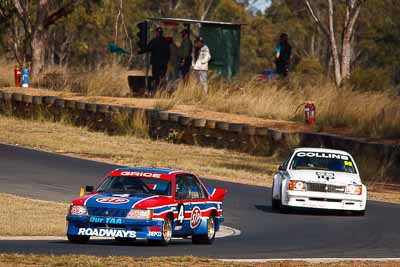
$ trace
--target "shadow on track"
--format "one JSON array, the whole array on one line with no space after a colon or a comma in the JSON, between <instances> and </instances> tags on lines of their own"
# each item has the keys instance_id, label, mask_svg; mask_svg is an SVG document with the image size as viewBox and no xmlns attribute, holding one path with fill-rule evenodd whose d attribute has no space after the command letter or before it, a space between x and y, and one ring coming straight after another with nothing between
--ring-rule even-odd
<instances>
[{"instance_id":1,"label":"shadow on track","mask_svg":"<svg viewBox=\"0 0 400 267\"><path fill-rule=\"evenodd\" d=\"M256 209L261 211L263 212L276 214L289 215L298 215L319 216L328 216L349 217L362 217L353 214L349 211L335 210L313 209L297 208L290 208L290 211L281 212L278 210L273 210L271 205L256 205L258 204L254 205Z\"/></svg>"}]
</instances>

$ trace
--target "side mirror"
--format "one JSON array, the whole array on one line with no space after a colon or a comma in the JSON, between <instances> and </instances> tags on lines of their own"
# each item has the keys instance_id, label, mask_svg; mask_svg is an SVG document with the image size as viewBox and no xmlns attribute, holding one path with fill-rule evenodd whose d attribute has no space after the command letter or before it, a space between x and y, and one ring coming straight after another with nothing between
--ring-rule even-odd
<instances>
[{"instance_id":1,"label":"side mirror","mask_svg":"<svg viewBox=\"0 0 400 267\"><path fill-rule=\"evenodd\" d=\"M94 190L94 186L86 186L85 189L86 192L89 193L93 192Z\"/></svg>"},{"instance_id":2,"label":"side mirror","mask_svg":"<svg viewBox=\"0 0 400 267\"><path fill-rule=\"evenodd\" d=\"M285 169L281 164L278 168L279 171L285 171Z\"/></svg>"}]
</instances>

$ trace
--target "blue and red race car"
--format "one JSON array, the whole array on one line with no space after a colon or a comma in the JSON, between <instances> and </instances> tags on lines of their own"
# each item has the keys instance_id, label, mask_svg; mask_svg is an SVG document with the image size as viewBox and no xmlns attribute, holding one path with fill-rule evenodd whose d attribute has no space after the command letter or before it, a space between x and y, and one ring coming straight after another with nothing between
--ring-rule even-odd
<instances>
[{"instance_id":1,"label":"blue and red race car","mask_svg":"<svg viewBox=\"0 0 400 267\"><path fill-rule=\"evenodd\" d=\"M192 243L210 244L215 240L215 235L224 219L223 214L223 200L227 189L207 189L198 177L190 173L167 169L145 168L121 168L113 171L104 178L95 189L90 186L86 187L87 194L73 200L67 216L68 229L67 234L69 241L76 243L87 243L91 236L108 237L121 241L129 241L137 239L147 239L149 243L160 245L166 245L170 243L172 237L192 237Z\"/></svg>"}]
</instances>

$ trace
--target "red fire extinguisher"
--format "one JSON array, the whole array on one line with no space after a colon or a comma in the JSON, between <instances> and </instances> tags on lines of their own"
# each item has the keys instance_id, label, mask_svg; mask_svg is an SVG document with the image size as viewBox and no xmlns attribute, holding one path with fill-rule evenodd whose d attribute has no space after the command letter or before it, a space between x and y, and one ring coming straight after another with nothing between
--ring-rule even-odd
<instances>
[{"instance_id":1,"label":"red fire extinguisher","mask_svg":"<svg viewBox=\"0 0 400 267\"><path fill-rule=\"evenodd\" d=\"M21 86L21 69L17 66L16 66L14 71L15 79L15 86L17 87Z\"/></svg>"},{"instance_id":2,"label":"red fire extinguisher","mask_svg":"<svg viewBox=\"0 0 400 267\"><path fill-rule=\"evenodd\" d=\"M305 120L306 124L310 125L314 125L316 122L316 107L314 103L315 102L309 101L305 103Z\"/></svg>"}]
</instances>

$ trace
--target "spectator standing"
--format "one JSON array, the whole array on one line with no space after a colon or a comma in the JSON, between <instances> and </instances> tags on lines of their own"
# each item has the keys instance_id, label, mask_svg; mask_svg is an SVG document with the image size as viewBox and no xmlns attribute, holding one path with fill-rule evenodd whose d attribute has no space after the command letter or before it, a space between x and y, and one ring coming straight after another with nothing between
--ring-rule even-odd
<instances>
[{"instance_id":1,"label":"spectator standing","mask_svg":"<svg viewBox=\"0 0 400 267\"><path fill-rule=\"evenodd\" d=\"M277 74L283 77L285 77L288 75L290 63L291 55L291 46L288 41L288 36L285 32L280 35L280 39L276 46L275 51L275 58L276 70Z\"/></svg>"},{"instance_id":2,"label":"spectator standing","mask_svg":"<svg viewBox=\"0 0 400 267\"><path fill-rule=\"evenodd\" d=\"M192 65L192 53L193 47L189 34L189 30L186 29L181 32L181 37L182 39L181 44L179 48L180 66L180 72L185 83L187 82L189 77L191 65Z\"/></svg>"},{"instance_id":3,"label":"spectator standing","mask_svg":"<svg viewBox=\"0 0 400 267\"><path fill-rule=\"evenodd\" d=\"M206 46L202 37L198 37L195 42L195 48L196 46L195 55L195 59L193 63L193 68L197 75L198 80L203 88L204 91L207 95L208 89L208 64L211 59L210 49Z\"/></svg>"},{"instance_id":4,"label":"spectator standing","mask_svg":"<svg viewBox=\"0 0 400 267\"><path fill-rule=\"evenodd\" d=\"M168 76L167 74L168 79L175 80L179 78L179 69L178 67L179 65L178 48L174 41L172 37L166 37L167 42L168 40L170 51L170 56L168 64L168 68L167 70Z\"/></svg>"},{"instance_id":5,"label":"spectator standing","mask_svg":"<svg viewBox=\"0 0 400 267\"><path fill-rule=\"evenodd\" d=\"M143 53L150 52L151 54L150 64L152 65L152 75L154 82L154 86L153 86L151 94L154 94L155 90L164 86L165 84L165 78L168 64L170 57L170 45L166 39L163 35L163 31L161 27L157 27L155 31L155 38L152 39L144 50L140 51Z\"/></svg>"}]
</instances>

